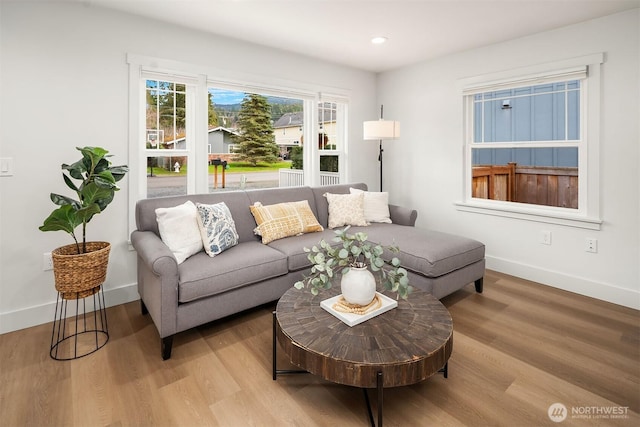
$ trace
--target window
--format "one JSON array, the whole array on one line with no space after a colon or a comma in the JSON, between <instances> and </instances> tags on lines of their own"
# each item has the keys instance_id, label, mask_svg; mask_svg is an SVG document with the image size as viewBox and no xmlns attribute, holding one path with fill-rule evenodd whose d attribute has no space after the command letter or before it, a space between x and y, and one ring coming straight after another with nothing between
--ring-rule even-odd
<instances>
[{"instance_id":1,"label":"window","mask_svg":"<svg viewBox=\"0 0 640 427\"><path fill-rule=\"evenodd\" d=\"M344 126L345 104L336 102L328 102L324 101L318 103L318 139L319 161L321 185L330 185L340 183L339 179L341 166L340 165L344 148Z\"/></svg>"},{"instance_id":2,"label":"window","mask_svg":"<svg viewBox=\"0 0 640 427\"><path fill-rule=\"evenodd\" d=\"M544 71L536 71L549 66L531 67L531 74L519 74L520 70L496 76L467 79L462 83L465 110L465 202L457 204L460 209L506 216L513 216L590 228L599 228L598 207L598 171L592 167L597 164L599 109L599 71L602 55L593 56L567 61L570 66Z\"/></svg>"},{"instance_id":3,"label":"window","mask_svg":"<svg viewBox=\"0 0 640 427\"><path fill-rule=\"evenodd\" d=\"M192 144L191 139L192 135L187 135L187 84L149 78L145 80L145 105L146 127L145 131L146 139L141 142L146 160L146 197L156 197L187 194L187 171L192 156L186 147ZM189 122L193 115L189 114Z\"/></svg>"},{"instance_id":4,"label":"window","mask_svg":"<svg viewBox=\"0 0 640 427\"><path fill-rule=\"evenodd\" d=\"M582 80L570 80L473 94L473 140L471 144L472 170L472 197L578 209L579 150L582 144L580 128Z\"/></svg>"},{"instance_id":5,"label":"window","mask_svg":"<svg viewBox=\"0 0 640 427\"><path fill-rule=\"evenodd\" d=\"M347 151L346 137L347 99L344 95L326 95L321 92L322 87L302 89L275 87L268 84L238 83L232 73L223 80L209 77L203 67L177 62L129 54L127 58L129 65L129 159L131 171L129 175L129 230L135 229L134 207L138 199L239 189L286 186L332 184L346 181L345 155ZM261 104L271 134L264 139L269 147L267 155L282 162L283 168L262 175L244 172L235 165L234 155L243 150L243 129L239 119L242 100L247 97L256 98ZM322 144L309 144L307 149L302 149L304 139L313 142L318 137ZM298 150L298 165L294 168L295 150ZM210 74L222 73L219 69ZM256 81L266 80L256 76ZM257 150L247 149L251 154Z\"/></svg>"},{"instance_id":6,"label":"window","mask_svg":"<svg viewBox=\"0 0 640 427\"><path fill-rule=\"evenodd\" d=\"M215 191L221 188L215 179L216 173L221 174L215 167L216 159L236 164L251 164L249 157L256 158L257 154L265 158L256 165L264 168L267 157L281 164L281 169L292 170L291 151L301 143L304 126L304 100L300 99L247 92L210 86L208 90L210 110L209 115L208 140L209 151L208 162L210 166L209 175L214 175L214 185L209 187L209 191ZM270 169L249 174L234 173L233 167L227 169L226 186L231 189L276 187L281 186L280 177L281 173L277 170ZM245 134L251 133L250 127L264 126L263 131L256 135L252 134L245 138ZM302 179L302 169L300 175Z\"/></svg>"}]
</instances>

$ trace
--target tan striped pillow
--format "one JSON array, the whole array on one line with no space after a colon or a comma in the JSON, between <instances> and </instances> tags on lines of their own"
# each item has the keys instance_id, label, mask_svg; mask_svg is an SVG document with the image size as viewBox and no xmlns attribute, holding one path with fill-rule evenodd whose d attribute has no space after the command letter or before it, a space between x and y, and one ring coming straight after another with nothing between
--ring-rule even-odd
<instances>
[{"instance_id":1,"label":"tan striped pillow","mask_svg":"<svg viewBox=\"0 0 640 427\"><path fill-rule=\"evenodd\" d=\"M249 207L258 227L254 228L254 234L262 236L262 243L266 244L272 241L286 237L312 232L323 231L323 227L318 222L307 201L302 201L281 203L277 204L264 206L259 202Z\"/></svg>"}]
</instances>

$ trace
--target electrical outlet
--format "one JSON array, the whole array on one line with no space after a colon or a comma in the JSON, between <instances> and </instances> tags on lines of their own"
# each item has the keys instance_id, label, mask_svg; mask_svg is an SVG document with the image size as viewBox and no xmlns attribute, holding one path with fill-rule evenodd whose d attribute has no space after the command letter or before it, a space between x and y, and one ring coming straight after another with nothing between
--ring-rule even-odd
<instances>
[{"instance_id":1,"label":"electrical outlet","mask_svg":"<svg viewBox=\"0 0 640 427\"><path fill-rule=\"evenodd\" d=\"M591 238L587 238L585 242L586 246L585 247L585 251L588 252L593 253L597 253L598 251L598 243L597 239Z\"/></svg>"},{"instance_id":2,"label":"electrical outlet","mask_svg":"<svg viewBox=\"0 0 640 427\"><path fill-rule=\"evenodd\" d=\"M43 271L48 271L53 269L53 266L52 255L49 251L49 253L44 253L43 256Z\"/></svg>"},{"instance_id":3,"label":"electrical outlet","mask_svg":"<svg viewBox=\"0 0 640 427\"><path fill-rule=\"evenodd\" d=\"M0 176L12 176L13 174L13 158L0 158Z\"/></svg>"},{"instance_id":4,"label":"electrical outlet","mask_svg":"<svg viewBox=\"0 0 640 427\"><path fill-rule=\"evenodd\" d=\"M551 231L546 230L542 230L540 234L540 238L539 242L542 244L547 245L551 245Z\"/></svg>"}]
</instances>

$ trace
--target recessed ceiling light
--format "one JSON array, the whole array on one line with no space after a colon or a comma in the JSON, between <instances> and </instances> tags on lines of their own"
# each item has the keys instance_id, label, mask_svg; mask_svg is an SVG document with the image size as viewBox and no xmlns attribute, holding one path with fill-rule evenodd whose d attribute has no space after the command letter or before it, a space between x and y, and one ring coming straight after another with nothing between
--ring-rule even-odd
<instances>
[{"instance_id":1,"label":"recessed ceiling light","mask_svg":"<svg viewBox=\"0 0 640 427\"><path fill-rule=\"evenodd\" d=\"M375 37L374 36L371 40L371 43L376 44L382 44L386 42L388 40L387 37L379 36Z\"/></svg>"}]
</instances>

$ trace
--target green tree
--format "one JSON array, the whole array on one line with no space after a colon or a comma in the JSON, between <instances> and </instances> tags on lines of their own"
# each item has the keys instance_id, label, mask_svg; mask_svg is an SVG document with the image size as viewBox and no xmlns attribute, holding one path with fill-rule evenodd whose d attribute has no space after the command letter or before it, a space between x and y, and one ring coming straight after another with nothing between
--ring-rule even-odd
<instances>
[{"instance_id":1,"label":"green tree","mask_svg":"<svg viewBox=\"0 0 640 427\"><path fill-rule=\"evenodd\" d=\"M338 156L321 156L320 159L320 171L325 172L338 172Z\"/></svg>"},{"instance_id":2,"label":"green tree","mask_svg":"<svg viewBox=\"0 0 640 427\"><path fill-rule=\"evenodd\" d=\"M158 141L159 148L164 148L163 144L184 135L185 131L186 113L186 89L185 85L168 82L159 81L152 88L147 90L146 97L147 108L146 123L148 129L157 129L163 131L164 140Z\"/></svg>"},{"instance_id":3,"label":"green tree","mask_svg":"<svg viewBox=\"0 0 640 427\"><path fill-rule=\"evenodd\" d=\"M338 172L338 156L332 155L323 155L320 152L320 171L325 172ZM290 155L291 163L291 169L296 169L303 170L303 146L296 146L291 149ZM335 149L335 144L328 144L329 140L325 134L320 133L318 136L318 142L320 150L327 149Z\"/></svg>"},{"instance_id":4,"label":"green tree","mask_svg":"<svg viewBox=\"0 0 640 427\"><path fill-rule=\"evenodd\" d=\"M276 122L285 114L288 113L303 112L303 107L302 100L298 102L288 103L271 103L271 112L273 121Z\"/></svg>"},{"instance_id":5,"label":"green tree","mask_svg":"<svg viewBox=\"0 0 640 427\"><path fill-rule=\"evenodd\" d=\"M290 155L291 163L291 169L295 169L302 170L303 168L303 148L299 146L294 146L296 147L292 147Z\"/></svg>"},{"instance_id":6,"label":"green tree","mask_svg":"<svg viewBox=\"0 0 640 427\"><path fill-rule=\"evenodd\" d=\"M157 123L157 96L154 91L146 90L146 106L147 104L146 113L146 129L156 129Z\"/></svg>"},{"instance_id":7,"label":"green tree","mask_svg":"<svg viewBox=\"0 0 640 427\"><path fill-rule=\"evenodd\" d=\"M320 171L325 172L338 172L338 156L320 156ZM303 147L297 146L292 148L290 153L291 165L291 169L303 170Z\"/></svg>"},{"instance_id":8,"label":"green tree","mask_svg":"<svg viewBox=\"0 0 640 427\"><path fill-rule=\"evenodd\" d=\"M219 124L218 116L216 111L215 110L215 105L213 101L213 95L209 94L208 99L208 123L209 127L217 127Z\"/></svg>"},{"instance_id":9,"label":"green tree","mask_svg":"<svg viewBox=\"0 0 640 427\"><path fill-rule=\"evenodd\" d=\"M274 163L278 161L278 156L279 150L274 138L271 116L271 109L265 97L257 94L249 94L243 99L239 114L238 121L239 135L234 137L234 141L237 145L234 150L237 160L241 162L248 162L255 166L258 162Z\"/></svg>"},{"instance_id":10,"label":"green tree","mask_svg":"<svg viewBox=\"0 0 640 427\"><path fill-rule=\"evenodd\" d=\"M159 120L161 127L167 129L171 135L176 136L185 128L186 108L186 90L185 85L166 82L161 82L161 86L162 90L159 91ZM175 130L173 128L175 124Z\"/></svg>"}]
</instances>

